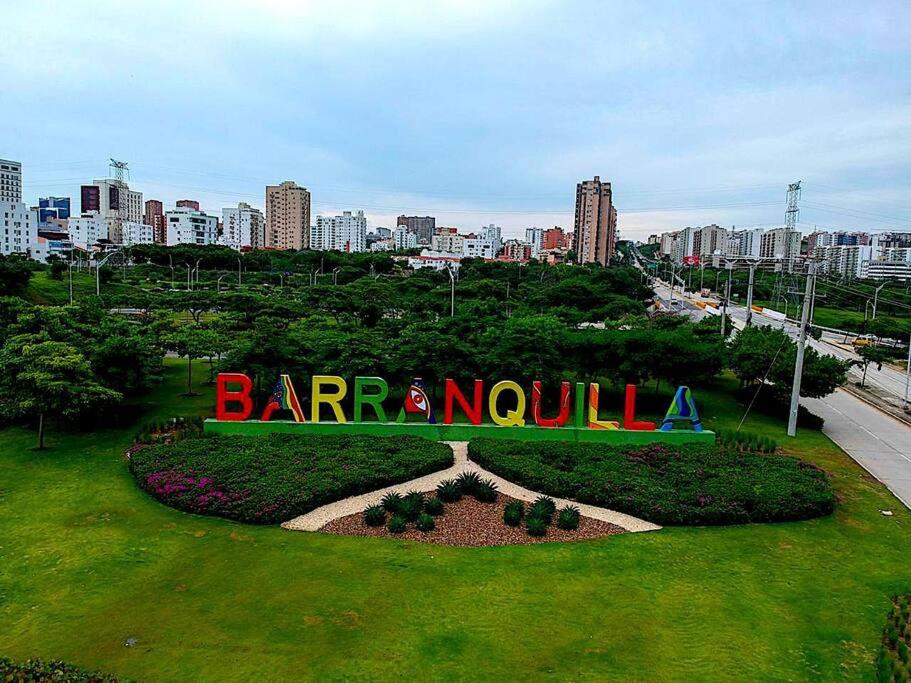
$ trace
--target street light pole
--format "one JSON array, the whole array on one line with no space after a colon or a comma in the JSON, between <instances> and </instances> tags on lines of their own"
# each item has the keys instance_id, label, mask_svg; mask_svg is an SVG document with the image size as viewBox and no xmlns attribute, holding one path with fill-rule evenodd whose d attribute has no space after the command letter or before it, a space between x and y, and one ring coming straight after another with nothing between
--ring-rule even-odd
<instances>
[{"instance_id":1,"label":"street light pole","mask_svg":"<svg viewBox=\"0 0 911 683\"><path fill-rule=\"evenodd\" d=\"M451 282L451 317L454 317L455 288L455 277L451 266L447 264L447 271L449 275Z\"/></svg>"},{"instance_id":2,"label":"street light pole","mask_svg":"<svg viewBox=\"0 0 911 683\"><path fill-rule=\"evenodd\" d=\"M876 315L878 295L881 289L885 286L886 282L885 282L875 289L875 290L872 308L872 319L876 320L875 319Z\"/></svg>"},{"instance_id":3,"label":"street light pole","mask_svg":"<svg viewBox=\"0 0 911 683\"><path fill-rule=\"evenodd\" d=\"M756 265L755 263L749 263L749 269L748 286L746 308L746 327L750 326L751 322L752 314L753 289L754 285L754 276Z\"/></svg>"},{"instance_id":4,"label":"street light pole","mask_svg":"<svg viewBox=\"0 0 911 683\"><path fill-rule=\"evenodd\" d=\"M815 263L811 262L808 265L807 279L801 317L801 324L799 333L795 366L792 388L788 426L787 434L792 437L796 435L796 426L798 414L800 392L808 323L811 301L815 285Z\"/></svg>"},{"instance_id":5,"label":"street light pole","mask_svg":"<svg viewBox=\"0 0 911 683\"><path fill-rule=\"evenodd\" d=\"M911 335L909 335L909 347L906 371L906 381L904 401L904 408L907 412L909 404L909 393L911 393Z\"/></svg>"},{"instance_id":6,"label":"street light pole","mask_svg":"<svg viewBox=\"0 0 911 683\"><path fill-rule=\"evenodd\" d=\"M732 270L729 268L729 275L726 287L726 293L723 301L721 321L721 335L723 339L725 337L726 329L727 307L730 296L731 284L731 278Z\"/></svg>"},{"instance_id":7,"label":"street light pole","mask_svg":"<svg viewBox=\"0 0 911 683\"><path fill-rule=\"evenodd\" d=\"M238 285L240 286L242 283L242 261L240 257L237 258L238 266Z\"/></svg>"}]
</instances>

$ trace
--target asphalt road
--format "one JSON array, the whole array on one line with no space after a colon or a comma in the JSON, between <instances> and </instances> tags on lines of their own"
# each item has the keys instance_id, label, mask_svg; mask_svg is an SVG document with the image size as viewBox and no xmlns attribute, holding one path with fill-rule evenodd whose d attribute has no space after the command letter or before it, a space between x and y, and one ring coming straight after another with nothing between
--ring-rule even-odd
<instances>
[{"instance_id":1,"label":"asphalt road","mask_svg":"<svg viewBox=\"0 0 911 683\"><path fill-rule=\"evenodd\" d=\"M886 486L907 507L911 508L911 427L883 413L872 406L844 391L838 390L823 399L801 399L801 404L825 420L823 431L828 436L872 475Z\"/></svg>"}]
</instances>

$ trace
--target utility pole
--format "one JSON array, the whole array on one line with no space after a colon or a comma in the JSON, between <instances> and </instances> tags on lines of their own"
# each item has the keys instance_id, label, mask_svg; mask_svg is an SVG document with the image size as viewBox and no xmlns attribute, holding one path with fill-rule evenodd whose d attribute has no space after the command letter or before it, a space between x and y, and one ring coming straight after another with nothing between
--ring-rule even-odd
<instances>
[{"instance_id":1,"label":"utility pole","mask_svg":"<svg viewBox=\"0 0 911 683\"><path fill-rule=\"evenodd\" d=\"M873 301L872 310L872 319L875 320L876 316L877 305L878 295L882 288L885 286L886 282L883 282L880 286L875 289L874 297Z\"/></svg>"},{"instance_id":2,"label":"utility pole","mask_svg":"<svg viewBox=\"0 0 911 683\"><path fill-rule=\"evenodd\" d=\"M904 408L907 412L909 405L909 393L911 393L911 335L909 335L909 347L906 371L906 381L904 401Z\"/></svg>"},{"instance_id":3,"label":"utility pole","mask_svg":"<svg viewBox=\"0 0 911 683\"><path fill-rule=\"evenodd\" d=\"M801 323L798 340L797 351L793 381L787 434L792 437L796 435L796 427L803 366L809 314L812 296L815 288L815 263L811 261L808 266L806 286L801 318Z\"/></svg>"},{"instance_id":4,"label":"utility pole","mask_svg":"<svg viewBox=\"0 0 911 683\"><path fill-rule=\"evenodd\" d=\"M749 270L748 285L746 307L746 320L745 324L747 327L751 325L754 279L756 264L752 262L749 265Z\"/></svg>"},{"instance_id":5,"label":"utility pole","mask_svg":"<svg viewBox=\"0 0 911 683\"><path fill-rule=\"evenodd\" d=\"M239 256L237 260L238 262L238 286L242 285L242 261L240 257Z\"/></svg>"},{"instance_id":6,"label":"utility pole","mask_svg":"<svg viewBox=\"0 0 911 683\"><path fill-rule=\"evenodd\" d=\"M72 248L70 251L70 257L68 265L69 292L69 305L73 306L73 289L72 268L73 264L72 253Z\"/></svg>"},{"instance_id":7,"label":"utility pole","mask_svg":"<svg viewBox=\"0 0 911 683\"><path fill-rule=\"evenodd\" d=\"M673 261L671 264L670 293L670 297L669 301L673 303L674 297L675 273L675 267L676 265Z\"/></svg>"}]
</instances>

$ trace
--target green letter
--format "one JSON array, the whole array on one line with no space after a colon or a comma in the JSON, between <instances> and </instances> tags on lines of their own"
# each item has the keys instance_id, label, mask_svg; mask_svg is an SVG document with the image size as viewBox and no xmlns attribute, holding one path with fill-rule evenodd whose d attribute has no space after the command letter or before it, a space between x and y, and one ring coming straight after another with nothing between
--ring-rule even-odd
<instances>
[{"instance_id":1,"label":"green letter","mask_svg":"<svg viewBox=\"0 0 911 683\"><path fill-rule=\"evenodd\" d=\"M355 377L354 382L354 422L358 423L362 421L362 405L367 404L373 407L377 417L380 422L386 422L387 418L381 403L387 398L389 392L387 383L384 379L377 377ZM364 392L365 387L378 387L378 392L369 394Z\"/></svg>"}]
</instances>

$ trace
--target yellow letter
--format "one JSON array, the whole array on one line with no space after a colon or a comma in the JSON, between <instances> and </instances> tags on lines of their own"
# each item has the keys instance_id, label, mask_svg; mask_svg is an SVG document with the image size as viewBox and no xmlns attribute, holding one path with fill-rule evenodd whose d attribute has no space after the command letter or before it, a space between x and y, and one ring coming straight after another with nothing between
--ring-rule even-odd
<instances>
[{"instance_id":1,"label":"yellow letter","mask_svg":"<svg viewBox=\"0 0 911 683\"><path fill-rule=\"evenodd\" d=\"M336 376L322 376L318 375L312 377L312 393L311 418L312 422L318 422L320 404L325 403L332 408L337 422L343 423L347 421L340 405L341 400L346 396L347 388L345 380ZM323 393L322 386L331 386L336 388L336 392L328 393Z\"/></svg>"},{"instance_id":2,"label":"yellow letter","mask_svg":"<svg viewBox=\"0 0 911 683\"><path fill-rule=\"evenodd\" d=\"M598 419L599 397L599 385L596 383L590 383L589 389L588 427L591 429L606 429L615 430L620 428L619 422L613 421L602 421Z\"/></svg>"},{"instance_id":3,"label":"yellow letter","mask_svg":"<svg viewBox=\"0 0 911 683\"><path fill-rule=\"evenodd\" d=\"M501 381L494 385L490 391L489 400L489 411L491 418L495 424L502 426L524 426L525 423L524 416L526 404L526 399L523 391L517 383L512 381ZM511 391L515 394L517 402L517 406L515 410L508 410L505 416L498 415L497 406L497 401L500 393L507 390Z\"/></svg>"}]
</instances>

